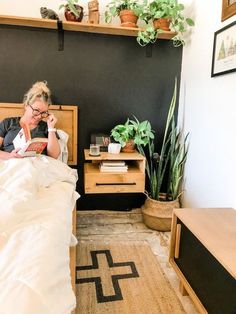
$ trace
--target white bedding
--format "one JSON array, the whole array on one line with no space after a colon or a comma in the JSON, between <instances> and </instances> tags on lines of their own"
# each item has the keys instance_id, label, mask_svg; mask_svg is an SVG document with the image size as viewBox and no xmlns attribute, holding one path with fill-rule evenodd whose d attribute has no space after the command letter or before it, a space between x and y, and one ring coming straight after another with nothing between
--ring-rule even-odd
<instances>
[{"instance_id":1,"label":"white bedding","mask_svg":"<svg viewBox=\"0 0 236 314\"><path fill-rule=\"evenodd\" d=\"M69 247L71 243L72 231L72 213L78 194L75 190L77 178L77 172L60 161L44 156L20 159L13 159L6 161L0 161L0 314L69 314L75 307L75 296L72 290L69 263Z\"/></svg>"}]
</instances>

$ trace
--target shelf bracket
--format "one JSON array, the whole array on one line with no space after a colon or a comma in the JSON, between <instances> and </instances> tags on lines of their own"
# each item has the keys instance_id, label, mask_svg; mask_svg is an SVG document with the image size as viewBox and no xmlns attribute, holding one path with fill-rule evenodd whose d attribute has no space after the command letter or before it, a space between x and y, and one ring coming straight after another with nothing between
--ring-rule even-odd
<instances>
[{"instance_id":1,"label":"shelf bracket","mask_svg":"<svg viewBox=\"0 0 236 314\"><path fill-rule=\"evenodd\" d=\"M146 47L146 56L147 58L151 58L152 56L153 44L148 44Z\"/></svg>"},{"instance_id":2,"label":"shelf bracket","mask_svg":"<svg viewBox=\"0 0 236 314\"><path fill-rule=\"evenodd\" d=\"M57 20L58 37L58 51L63 51L64 49L64 35L63 24L61 20Z\"/></svg>"}]
</instances>

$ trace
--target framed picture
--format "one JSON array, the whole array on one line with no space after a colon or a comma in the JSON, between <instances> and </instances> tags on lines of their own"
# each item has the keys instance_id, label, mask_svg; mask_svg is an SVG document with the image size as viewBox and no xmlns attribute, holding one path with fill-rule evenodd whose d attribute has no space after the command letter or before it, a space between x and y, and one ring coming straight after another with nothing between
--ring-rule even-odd
<instances>
[{"instance_id":1,"label":"framed picture","mask_svg":"<svg viewBox=\"0 0 236 314\"><path fill-rule=\"evenodd\" d=\"M236 0L222 0L222 12L221 21L223 21L236 14Z\"/></svg>"},{"instance_id":2,"label":"framed picture","mask_svg":"<svg viewBox=\"0 0 236 314\"><path fill-rule=\"evenodd\" d=\"M98 133L96 134L91 134L91 144L96 144L100 145L100 151L108 151L108 146L110 142L111 142L110 137L108 134Z\"/></svg>"},{"instance_id":3,"label":"framed picture","mask_svg":"<svg viewBox=\"0 0 236 314\"><path fill-rule=\"evenodd\" d=\"M213 49L212 62L211 77L228 73L236 71L236 21L227 26L215 32L214 37Z\"/></svg>"}]
</instances>

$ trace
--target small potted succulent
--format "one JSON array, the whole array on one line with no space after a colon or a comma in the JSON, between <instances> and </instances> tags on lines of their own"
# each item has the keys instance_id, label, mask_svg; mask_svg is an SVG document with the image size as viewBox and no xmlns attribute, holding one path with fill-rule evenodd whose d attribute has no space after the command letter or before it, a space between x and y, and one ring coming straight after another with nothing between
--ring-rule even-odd
<instances>
[{"instance_id":1,"label":"small potted succulent","mask_svg":"<svg viewBox=\"0 0 236 314\"><path fill-rule=\"evenodd\" d=\"M183 13L184 5L178 2L178 0L155 0L148 4L146 0L142 12L139 16L140 20L145 21L147 25L144 30L139 31L137 39L138 43L142 46L144 46L150 43L154 43L158 38L158 34L164 31L172 31L176 32L176 36L172 38L174 47L177 47L185 44L185 39L184 41L183 35L187 30L188 26L194 26L194 22L190 17L185 17Z\"/></svg>"},{"instance_id":2,"label":"small potted succulent","mask_svg":"<svg viewBox=\"0 0 236 314\"><path fill-rule=\"evenodd\" d=\"M137 118L134 117L135 121L128 118L125 124L120 124L115 126L111 131L111 137L113 137L115 141L120 143L122 148L123 153L124 152L134 152L135 150L135 146L138 145L146 146L154 137L154 133L151 129L151 125L149 121L145 120L146 121L139 122Z\"/></svg>"},{"instance_id":3,"label":"small potted succulent","mask_svg":"<svg viewBox=\"0 0 236 314\"><path fill-rule=\"evenodd\" d=\"M140 14L141 14L143 5L139 4L140 3L136 0L113 0L107 5L107 9L105 12L105 21L106 23L110 23L113 17L119 16L121 21L121 26L124 27L137 27L137 21Z\"/></svg>"},{"instance_id":4,"label":"small potted succulent","mask_svg":"<svg viewBox=\"0 0 236 314\"><path fill-rule=\"evenodd\" d=\"M79 5L78 4L78 0L65 0L65 4L61 4L59 7L59 10L63 8L65 9L64 14L67 21L80 22L82 21L84 13L83 12L83 7Z\"/></svg>"}]
</instances>

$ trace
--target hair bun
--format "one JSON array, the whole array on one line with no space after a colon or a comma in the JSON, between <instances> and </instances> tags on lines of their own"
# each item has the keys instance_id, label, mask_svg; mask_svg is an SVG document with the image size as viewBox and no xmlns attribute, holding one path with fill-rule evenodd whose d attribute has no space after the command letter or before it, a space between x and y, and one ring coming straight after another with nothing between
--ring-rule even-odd
<instances>
[{"instance_id":1,"label":"hair bun","mask_svg":"<svg viewBox=\"0 0 236 314\"><path fill-rule=\"evenodd\" d=\"M40 98L41 100L45 102L49 105L52 103L51 100L51 92L47 85L47 81L36 81L29 90L24 96L24 97L23 101L25 105L32 104L35 100L36 98Z\"/></svg>"}]
</instances>

